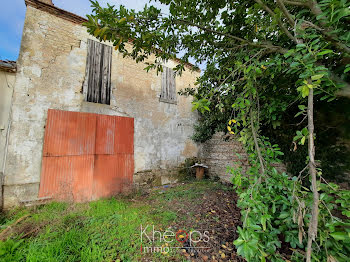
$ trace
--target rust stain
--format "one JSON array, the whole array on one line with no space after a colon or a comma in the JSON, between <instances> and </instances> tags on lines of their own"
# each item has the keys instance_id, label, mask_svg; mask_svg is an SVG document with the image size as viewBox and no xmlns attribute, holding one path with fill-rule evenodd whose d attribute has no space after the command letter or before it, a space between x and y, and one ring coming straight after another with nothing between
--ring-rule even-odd
<instances>
[{"instance_id":1,"label":"rust stain","mask_svg":"<svg viewBox=\"0 0 350 262\"><path fill-rule=\"evenodd\" d=\"M128 191L132 186L134 167L134 119L130 118L75 112L71 112L56 110L49 110L48 115L44 141L44 152L39 193L39 197L52 197L57 200L79 202L83 202L104 197L112 196L121 192Z\"/></svg>"}]
</instances>

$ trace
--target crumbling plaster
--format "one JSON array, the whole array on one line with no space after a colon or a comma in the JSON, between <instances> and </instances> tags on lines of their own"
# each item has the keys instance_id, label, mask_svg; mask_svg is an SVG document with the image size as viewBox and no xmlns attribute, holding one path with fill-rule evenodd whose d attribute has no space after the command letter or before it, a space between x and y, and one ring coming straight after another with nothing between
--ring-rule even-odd
<instances>
[{"instance_id":1,"label":"crumbling plaster","mask_svg":"<svg viewBox=\"0 0 350 262\"><path fill-rule=\"evenodd\" d=\"M12 109L12 126L9 138L8 155L6 164L4 189L5 207L15 205L21 200L36 199L40 178L43 142L47 112L49 108L72 111L90 112L103 114L133 117L135 121L135 135L134 139L135 161L135 173L145 170L163 169L176 166L189 157L197 156L198 148L190 139L197 116L191 109L191 98L178 96L178 105L159 102L159 97L161 90L161 76L154 71L147 73L144 69L145 65L124 57L116 51L113 52L112 75L112 92L111 105L102 105L84 102L83 90L87 49L87 39L92 37L86 32L86 28L32 7L28 5L26 16L19 58L17 63L18 69L14 91ZM191 72L188 68L182 76L176 78L176 87L178 91L186 87L194 85L198 72ZM171 67L176 66L176 62L170 61L165 65Z\"/></svg>"}]
</instances>

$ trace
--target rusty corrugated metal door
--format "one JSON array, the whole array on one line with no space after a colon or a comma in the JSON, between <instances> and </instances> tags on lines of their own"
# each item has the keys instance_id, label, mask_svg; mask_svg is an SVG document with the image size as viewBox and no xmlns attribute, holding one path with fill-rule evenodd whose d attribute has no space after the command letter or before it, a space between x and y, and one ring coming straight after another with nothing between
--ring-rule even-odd
<instances>
[{"instance_id":1,"label":"rusty corrugated metal door","mask_svg":"<svg viewBox=\"0 0 350 262\"><path fill-rule=\"evenodd\" d=\"M45 156L57 156L80 155L91 155L95 154L96 121L96 114L73 112L49 109L48 111L47 122L45 131L44 146L43 152Z\"/></svg>"},{"instance_id":2,"label":"rusty corrugated metal door","mask_svg":"<svg viewBox=\"0 0 350 262\"><path fill-rule=\"evenodd\" d=\"M134 118L118 117L113 117L114 119L115 132L114 143L114 153L109 155L96 153L95 161L93 194L93 199L110 196L127 191L131 188L133 180L134 164ZM107 147L105 135L101 137L97 136L96 141L96 147L106 148ZM112 129L113 122L109 119L105 118L103 121L108 128L108 129ZM104 135L107 132L103 132Z\"/></svg>"},{"instance_id":3,"label":"rusty corrugated metal door","mask_svg":"<svg viewBox=\"0 0 350 262\"><path fill-rule=\"evenodd\" d=\"M103 197L107 197L120 192L118 173L117 157L115 155L115 144L116 122L116 117L112 116L100 115L97 121L96 150L93 184L93 194L92 198L97 199Z\"/></svg>"},{"instance_id":4,"label":"rusty corrugated metal door","mask_svg":"<svg viewBox=\"0 0 350 262\"><path fill-rule=\"evenodd\" d=\"M41 179L39 193L39 197L51 197L57 200L80 202L88 201L91 199L93 179L94 163L94 155L85 155L81 156L71 156L49 157L43 157Z\"/></svg>"},{"instance_id":5,"label":"rusty corrugated metal door","mask_svg":"<svg viewBox=\"0 0 350 262\"><path fill-rule=\"evenodd\" d=\"M51 197L57 200L62 200L80 202L91 200L93 179L96 127L96 115L94 114L56 110L49 109L48 112L44 141L41 178L39 190L39 197Z\"/></svg>"},{"instance_id":6,"label":"rusty corrugated metal door","mask_svg":"<svg viewBox=\"0 0 350 262\"><path fill-rule=\"evenodd\" d=\"M48 115L44 141L43 158L40 187L39 192L39 197L52 197L58 200L66 200L80 202L114 195L123 191L129 190L132 184L134 168L134 118L129 118L85 113L54 110L49 110Z\"/></svg>"},{"instance_id":7,"label":"rusty corrugated metal door","mask_svg":"<svg viewBox=\"0 0 350 262\"><path fill-rule=\"evenodd\" d=\"M116 130L117 130L116 134L115 149L116 153L119 157L119 168L120 172L121 182L122 191L127 191L131 189L132 184L133 180L134 166L134 119L125 117L117 117L116 124Z\"/></svg>"},{"instance_id":8,"label":"rusty corrugated metal door","mask_svg":"<svg viewBox=\"0 0 350 262\"><path fill-rule=\"evenodd\" d=\"M134 152L134 120L133 118L123 117L116 117L116 131L115 148L115 152L118 153L122 153L133 154Z\"/></svg>"}]
</instances>

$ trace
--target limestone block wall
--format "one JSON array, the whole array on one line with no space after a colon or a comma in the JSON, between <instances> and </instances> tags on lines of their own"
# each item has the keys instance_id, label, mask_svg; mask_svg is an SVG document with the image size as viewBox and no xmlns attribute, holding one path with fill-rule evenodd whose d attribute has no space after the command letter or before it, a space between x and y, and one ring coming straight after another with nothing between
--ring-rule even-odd
<instances>
[{"instance_id":1,"label":"limestone block wall","mask_svg":"<svg viewBox=\"0 0 350 262\"><path fill-rule=\"evenodd\" d=\"M204 164L208 166L209 175L213 177L218 176L223 182L231 182L231 175L226 172L228 166L233 167L242 167L242 171L245 172L249 166L248 156L241 142L237 141L234 136L226 135L222 132L217 132L212 138L201 145L200 156ZM280 172L287 172L286 167L283 163L275 163L271 165L276 168Z\"/></svg>"},{"instance_id":2,"label":"limestone block wall","mask_svg":"<svg viewBox=\"0 0 350 262\"><path fill-rule=\"evenodd\" d=\"M231 175L226 172L228 166L241 166L245 170L249 165L248 161L248 157L241 143L235 140L232 136L226 135L222 132L214 134L212 138L201 145L200 159L202 159L203 163L207 165L209 169L208 168L209 175L213 177L216 176L222 180L226 182L231 182ZM236 155L239 154L240 156Z\"/></svg>"},{"instance_id":3,"label":"limestone block wall","mask_svg":"<svg viewBox=\"0 0 350 262\"><path fill-rule=\"evenodd\" d=\"M178 104L170 104L158 101L161 91L161 76L154 71L148 73L144 70L145 64L137 63L131 59L125 58L115 50L113 54L111 79L112 83L111 105L106 105L84 102L83 88L84 84L87 50L87 39L93 39L81 25L28 5L27 10L19 58L17 62L18 69L14 91L11 118L12 122L9 142L4 184L4 206L9 207L17 204L21 201L33 199L37 197L40 179L43 142L47 112L48 108L72 111L87 112L131 117L135 118L134 150L135 154L135 173L147 170L157 170L175 167L189 157L197 156L198 151L197 147L189 138L193 133L192 127L197 118L196 113L191 112L191 98L178 96ZM200 72L193 72L186 70L181 77L176 77L176 87L177 91L193 85ZM176 66L176 61L170 61L165 65L171 67ZM149 58L154 61L154 56Z\"/></svg>"}]
</instances>

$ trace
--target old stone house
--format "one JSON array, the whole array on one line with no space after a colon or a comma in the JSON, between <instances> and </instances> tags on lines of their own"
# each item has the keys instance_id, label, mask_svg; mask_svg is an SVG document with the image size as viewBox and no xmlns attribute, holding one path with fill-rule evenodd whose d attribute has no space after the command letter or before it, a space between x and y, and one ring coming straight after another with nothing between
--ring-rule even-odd
<instances>
[{"instance_id":1,"label":"old stone house","mask_svg":"<svg viewBox=\"0 0 350 262\"><path fill-rule=\"evenodd\" d=\"M132 183L141 184L148 180L157 178L163 184L171 182L173 176L167 176L165 171L178 166L186 159L198 155L198 147L190 139L197 116L191 109L191 98L177 95L178 90L193 85L200 72L186 70L181 77L174 77L171 69L177 65L177 61L168 61L162 74L157 75L155 71L147 73L144 69L145 65L123 57L108 43L101 43L88 34L82 24L85 19L55 6L48 0L25 0L27 8L19 57L16 66L12 64L4 71L0 65L0 77L6 76L7 82L1 80L1 119L0 164L2 179L3 206L7 208L25 202L49 198L79 201L90 200L110 195L128 188Z\"/></svg>"}]
</instances>

